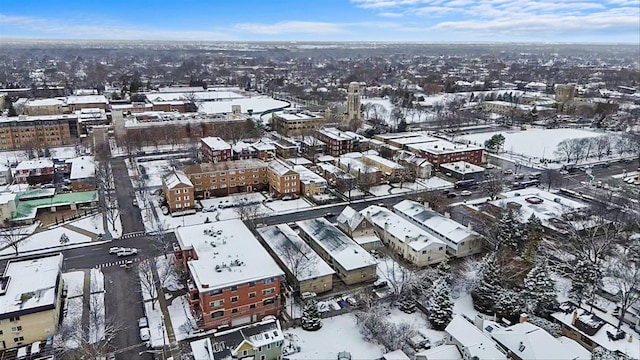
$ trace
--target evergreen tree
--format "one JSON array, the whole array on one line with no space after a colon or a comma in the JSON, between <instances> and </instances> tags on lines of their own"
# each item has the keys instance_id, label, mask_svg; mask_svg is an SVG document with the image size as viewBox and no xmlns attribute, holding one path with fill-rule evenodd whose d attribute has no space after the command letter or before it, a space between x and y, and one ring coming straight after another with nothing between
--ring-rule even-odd
<instances>
[{"instance_id":1,"label":"evergreen tree","mask_svg":"<svg viewBox=\"0 0 640 360\"><path fill-rule=\"evenodd\" d=\"M434 296L432 300L428 318L434 329L442 331L449 324L452 319L453 301L452 303L450 285L445 281L441 279L436 282L434 289Z\"/></svg>"},{"instance_id":2,"label":"evergreen tree","mask_svg":"<svg viewBox=\"0 0 640 360\"><path fill-rule=\"evenodd\" d=\"M542 241L544 233L544 229L541 222L539 218L532 213L527 222L526 227L526 244L525 251L524 255L525 261L531 262L534 257L535 257L539 243Z\"/></svg>"},{"instance_id":3,"label":"evergreen tree","mask_svg":"<svg viewBox=\"0 0 640 360\"><path fill-rule=\"evenodd\" d=\"M592 353L591 360L621 360L624 358L617 354L607 349L598 346L594 349Z\"/></svg>"},{"instance_id":4,"label":"evergreen tree","mask_svg":"<svg viewBox=\"0 0 640 360\"><path fill-rule=\"evenodd\" d=\"M497 299L495 305L495 313L501 317L511 320L516 321L522 311L522 303L520 295L512 290L508 290L504 289L497 295Z\"/></svg>"},{"instance_id":5,"label":"evergreen tree","mask_svg":"<svg viewBox=\"0 0 640 360\"><path fill-rule=\"evenodd\" d=\"M495 309L495 305L500 293L504 290L501 285L501 274L494 254L492 254L485 257L480 267L480 272L479 276L480 280L477 288L472 292L472 296L475 308L480 311L487 314L493 314Z\"/></svg>"},{"instance_id":6,"label":"evergreen tree","mask_svg":"<svg viewBox=\"0 0 640 360\"><path fill-rule=\"evenodd\" d=\"M506 250L504 249L516 250L522 247L524 238L518 222L512 210L509 210L503 214L502 218L498 222L496 238L496 246L497 250Z\"/></svg>"},{"instance_id":7,"label":"evergreen tree","mask_svg":"<svg viewBox=\"0 0 640 360\"><path fill-rule=\"evenodd\" d=\"M446 260L439 263L436 269L440 279L444 280L449 286L453 285L453 277L451 272L451 268L448 262Z\"/></svg>"},{"instance_id":8,"label":"evergreen tree","mask_svg":"<svg viewBox=\"0 0 640 360\"><path fill-rule=\"evenodd\" d=\"M571 277L571 288L568 296L578 305L581 305L583 301L591 298L601 279L601 273L597 267L592 262L583 260L578 260L575 265Z\"/></svg>"},{"instance_id":9,"label":"evergreen tree","mask_svg":"<svg viewBox=\"0 0 640 360\"><path fill-rule=\"evenodd\" d=\"M302 319L302 329L309 331L315 331L321 329L322 325L320 314L318 310L317 301L312 299L312 300L307 301L303 310Z\"/></svg>"},{"instance_id":10,"label":"evergreen tree","mask_svg":"<svg viewBox=\"0 0 640 360\"><path fill-rule=\"evenodd\" d=\"M551 272L548 263L545 259L540 261L537 265L532 268L526 276L524 281L526 302L529 312L542 317L548 317L558 306L555 282L551 277Z\"/></svg>"}]
</instances>

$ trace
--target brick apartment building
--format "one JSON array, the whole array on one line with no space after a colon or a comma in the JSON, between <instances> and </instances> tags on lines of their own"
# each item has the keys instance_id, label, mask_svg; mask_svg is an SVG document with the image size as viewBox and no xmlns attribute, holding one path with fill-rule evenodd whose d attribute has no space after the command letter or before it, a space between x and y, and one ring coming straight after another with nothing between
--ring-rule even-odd
<instances>
[{"instance_id":1,"label":"brick apartment building","mask_svg":"<svg viewBox=\"0 0 640 360\"><path fill-rule=\"evenodd\" d=\"M439 167L440 164L463 161L476 165L482 164L483 148L478 146L466 144L459 144L444 140L436 140L427 142L411 144L407 146L409 150L423 157L431 163L432 163L434 167Z\"/></svg>"},{"instance_id":2,"label":"brick apartment building","mask_svg":"<svg viewBox=\"0 0 640 360\"><path fill-rule=\"evenodd\" d=\"M195 197L193 184L186 174L184 172L175 170L170 174L162 179L162 189L166 199L170 213L185 211L193 208Z\"/></svg>"},{"instance_id":3,"label":"brick apartment building","mask_svg":"<svg viewBox=\"0 0 640 360\"><path fill-rule=\"evenodd\" d=\"M212 329L229 326L233 327L259 321L269 315L278 316L282 309L281 288L284 284L284 273L240 219L177 228L175 233L178 242L174 246L174 254L177 262L188 274L187 284L189 305L199 327L205 329Z\"/></svg>"},{"instance_id":4,"label":"brick apartment building","mask_svg":"<svg viewBox=\"0 0 640 360\"><path fill-rule=\"evenodd\" d=\"M279 160L274 160L269 163L267 171L267 175L270 188L275 194L283 196L290 195L298 195L300 187L300 178L298 173L291 167Z\"/></svg>"},{"instance_id":5,"label":"brick apartment building","mask_svg":"<svg viewBox=\"0 0 640 360\"><path fill-rule=\"evenodd\" d=\"M53 160L46 158L41 158L43 159L26 160L19 163L14 169L12 175L16 183L23 184L43 184L52 182L55 170Z\"/></svg>"},{"instance_id":6,"label":"brick apartment building","mask_svg":"<svg viewBox=\"0 0 640 360\"><path fill-rule=\"evenodd\" d=\"M302 135L306 133L313 133L321 127L324 122L324 117L305 111L297 110L299 111L286 111L273 113L272 116L271 123L273 130L284 136L291 136Z\"/></svg>"},{"instance_id":7,"label":"brick apartment building","mask_svg":"<svg viewBox=\"0 0 640 360\"><path fill-rule=\"evenodd\" d=\"M0 150L13 150L32 149L61 146L73 144L78 140L78 119L76 115L49 115L31 116L21 115L17 117L0 118Z\"/></svg>"},{"instance_id":8,"label":"brick apartment building","mask_svg":"<svg viewBox=\"0 0 640 360\"><path fill-rule=\"evenodd\" d=\"M317 131L318 139L326 144L326 150L329 155L334 156L339 156L353 151L354 145L354 137L351 135L335 128L324 128Z\"/></svg>"},{"instance_id":9,"label":"brick apartment building","mask_svg":"<svg viewBox=\"0 0 640 360\"><path fill-rule=\"evenodd\" d=\"M268 188L267 167L267 163L258 159L243 159L245 160L226 161L215 163L196 164L185 167L183 171L194 187L195 195L198 198L208 198L212 197L225 196L236 193L260 191L264 191Z\"/></svg>"},{"instance_id":10,"label":"brick apartment building","mask_svg":"<svg viewBox=\"0 0 640 360\"><path fill-rule=\"evenodd\" d=\"M201 139L201 143L200 150L205 161L216 163L218 162L232 160L232 149L231 145L219 137L206 137Z\"/></svg>"}]
</instances>

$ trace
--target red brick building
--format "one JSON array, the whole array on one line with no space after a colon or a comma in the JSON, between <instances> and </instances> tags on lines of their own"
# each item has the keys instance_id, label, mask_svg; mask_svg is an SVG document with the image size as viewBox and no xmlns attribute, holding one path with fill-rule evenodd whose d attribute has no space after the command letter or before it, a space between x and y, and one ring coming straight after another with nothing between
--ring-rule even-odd
<instances>
[{"instance_id":1,"label":"red brick building","mask_svg":"<svg viewBox=\"0 0 640 360\"><path fill-rule=\"evenodd\" d=\"M219 137L206 137L201 139L201 145L200 149L204 159L207 161L215 163L219 162L224 161L232 160L232 149L231 145Z\"/></svg>"},{"instance_id":2,"label":"red brick building","mask_svg":"<svg viewBox=\"0 0 640 360\"><path fill-rule=\"evenodd\" d=\"M406 146L408 149L429 161L436 169L440 164L463 161L476 165L482 164L483 148L478 146L467 144L460 144L438 139L438 140L411 144Z\"/></svg>"},{"instance_id":3,"label":"red brick building","mask_svg":"<svg viewBox=\"0 0 640 360\"><path fill-rule=\"evenodd\" d=\"M281 312L284 302L281 296L281 289L284 285L284 273L240 219L177 228L175 233L178 242L174 247L174 253L179 266L185 269L189 279L187 283L190 307L199 327L206 329L214 329L229 326L237 326L258 321L269 315L277 316Z\"/></svg>"},{"instance_id":4,"label":"red brick building","mask_svg":"<svg viewBox=\"0 0 640 360\"><path fill-rule=\"evenodd\" d=\"M351 134L342 131L335 128L324 128L317 131L318 139L326 144L326 150L329 155L334 156L339 156L353 151L355 138Z\"/></svg>"}]
</instances>

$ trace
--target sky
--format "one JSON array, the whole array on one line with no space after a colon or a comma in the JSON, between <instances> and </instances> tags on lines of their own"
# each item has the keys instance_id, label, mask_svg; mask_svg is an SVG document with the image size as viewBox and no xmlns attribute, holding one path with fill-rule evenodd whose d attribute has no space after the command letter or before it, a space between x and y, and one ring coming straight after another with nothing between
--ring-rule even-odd
<instances>
[{"instance_id":1,"label":"sky","mask_svg":"<svg viewBox=\"0 0 640 360\"><path fill-rule=\"evenodd\" d=\"M197 0L116 0L102 1L80 0L26 0L22 1L4 1L0 9L0 39L5 38L138 40L229 41L394 41L417 42L591 42L624 43L640 44L640 0Z\"/></svg>"}]
</instances>

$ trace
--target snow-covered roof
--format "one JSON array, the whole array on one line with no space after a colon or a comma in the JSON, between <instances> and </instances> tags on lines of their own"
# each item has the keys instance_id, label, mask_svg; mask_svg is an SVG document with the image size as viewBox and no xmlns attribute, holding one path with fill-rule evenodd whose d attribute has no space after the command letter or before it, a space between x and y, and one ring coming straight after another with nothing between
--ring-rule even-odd
<instances>
[{"instance_id":1,"label":"snow-covered roof","mask_svg":"<svg viewBox=\"0 0 640 360\"><path fill-rule=\"evenodd\" d=\"M362 158L367 159L375 163L397 170L402 170L403 168L404 167L395 162L382 157L378 155L365 154Z\"/></svg>"},{"instance_id":2,"label":"snow-covered roof","mask_svg":"<svg viewBox=\"0 0 640 360\"><path fill-rule=\"evenodd\" d=\"M385 360L410 360L410 358L401 350L396 350L391 352L383 354L382 358Z\"/></svg>"},{"instance_id":3,"label":"snow-covered roof","mask_svg":"<svg viewBox=\"0 0 640 360\"><path fill-rule=\"evenodd\" d=\"M350 174L347 173L341 169L331 164L325 163L324 163L317 164L318 167L327 172L339 178L347 180L349 179L353 179L354 177Z\"/></svg>"},{"instance_id":4,"label":"snow-covered roof","mask_svg":"<svg viewBox=\"0 0 640 360\"><path fill-rule=\"evenodd\" d=\"M241 153L245 151L250 151L254 149L253 145L242 140L241 140L237 142L232 146L232 151L235 153Z\"/></svg>"},{"instance_id":5,"label":"snow-covered roof","mask_svg":"<svg viewBox=\"0 0 640 360\"><path fill-rule=\"evenodd\" d=\"M295 157L293 158L288 158L284 160L289 164L293 165L294 167L297 166L307 165L308 166L314 163L311 161L303 157Z\"/></svg>"},{"instance_id":6,"label":"snow-covered roof","mask_svg":"<svg viewBox=\"0 0 640 360\"><path fill-rule=\"evenodd\" d=\"M66 163L70 163L71 165L70 180L84 179L89 178L93 178L95 175L95 164L93 156L84 156L66 160Z\"/></svg>"},{"instance_id":7,"label":"snow-covered roof","mask_svg":"<svg viewBox=\"0 0 640 360\"><path fill-rule=\"evenodd\" d=\"M165 184L168 189L171 189L181 184L193 187L192 183L184 172L178 170L174 170L173 172L168 175L163 179Z\"/></svg>"},{"instance_id":8,"label":"snow-covered roof","mask_svg":"<svg viewBox=\"0 0 640 360\"><path fill-rule=\"evenodd\" d=\"M559 218L561 215L587 208L586 204L569 198L533 187L528 188L506 192L500 195L502 198L489 203L502 208L506 208L508 203L515 203L521 206L519 210L516 214L521 222L526 221L534 213L543 223L547 223L550 218ZM526 200L534 198L543 201L539 203L534 203Z\"/></svg>"},{"instance_id":9,"label":"snow-covered roof","mask_svg":"<svg viewBox=\"0 0 640 360\"><path fill-rule=\"evenodd\" d=\"M319 133L331 139L339 141L352 140L354 139L354 137L336 128L324 128L317 131L319 132Z\"/></svg>"},{"instance_id":10,"label":"snow-covered roof","mask_svg":"<svg viewBox=\"0 0 640 360\"><path fill-rule=\"evenodd\" d=\"M153 102L167 102L191 99L192 98L197 101L224 101L234 99L242 99L246 97L236 92L228 91L204 91L201 87L199 91L189 90L183 90L176 92L147 93L145 94L148 99Z\"/></svg>"},{"instance_id":11,"label":"snow-covered roof","mask_svg":"<svg viewBox=\"0 0 640 360\"><path fill-rule=\"evenodd\" d=\"M13 193L0 193L0 205L3 205L16 200L17 194Z\"/></svg>"},{"instance_id":12,"label":"snow-covered roof","mask_svg":"<svg viewBox=\"0 0 640 360\"><path fill-rule=\"evenodd\" d=\"M44 106L64 106L65 104L64 99L56 98L49 98L45 99L36 99L28 100L25 106L33 107Z\"/></svg>"},{"instance_id":13,"label":"snow-covered roof","mask_svg":"<svg viewBox=\"0 0 640 360\"><path fill-rule=\"evenodd\" d=\"M529 322L522 322L506 328L496 330L491 333L492 337L500 344L519 358L523 359L540 360L591 360L591 353L584 348L566 345L541 328Z\"/></svg>"},{"instance_id":14,"label":"snow-covered roof","mask_svg":"<svg viewBox=\"0 0 640 360\"><path fill-rule=\"evenodd\" d=\"M364 216L358 212L350 206L346 206L336 219L337 223L344 226L352 231L356 229L364 219Z\"/></svg>"},{"instance_id":15,"label":"snow-covered roof","mask_svg":"<svg viewBox=\"0 0 640 360\"><path fill-rule=\"evenodd\" d=\"M440 164L441 168L448 171L452 171L461 174L469 174L481 172L486 171L483 167L469 163L465 161L459 161L455 162Z\"/></svg>"},{"instance_id":16,"label":"snow-covered roof","mask_svg":"<svg viewBox=\"0 0 640 360\"><path fill-rule=\"evenodd\" d=\"M416 143L408 145L409 148L416 150L434 154L444 154L461 152L477 150L481 150L484 148L479 146L467 144L461 144L455 143L445 140L439 140L435 141L431 141L419 143Z\"/></svg>"},{"instance_id":17,"label":"snow-covered roof","mask_svg":"<svg viewBox=\"0 0 640 360\"><path fill-rule=\"evenodd\" d=\"M268 278L284 276L283 272L240 219L230 220L176 228L175 234L181 249L192 249L198 255L198 260L190 260L187 264L194 282L200 292L213 290Z\"/></svg>"},{"instance_id":18,"label":"snow-covered roof","mask_svg":"<svg viewBox=\"0 0 640 360\"><path fill-rule=\"evenodd\" d=\"M68 96L66 100L68 105L77 104L108 104L107 98L103 95L86 95L82 96Z\"/></svg>"},{"instance_id":19,"label":"snow-covered roof","mask_svg":"<svg viewBox=\"0 0 640 360\"><path fill-rule=\"evenodd\" d=\"M290 167L286 164L281 161L276 159L270 162L269 161L268 167L271 171L281 176L288 174L292 173L290 172L297 173L292 169L294 168Z\"/></svg>"},{"instance_id":20,"label":"snow-covered roof","mask_svg":"<svg viewBox=\"0 0 640 360\"><path fill-rule=\"evenodd\" d=\"M463 349L463 351L469 353L469 358L476 356L480 359L505 360L507 359L504 353L500 351L497 344L479 329L460 315L455 315L445 329L445 332L452 336L456 342L460 344Z\"/></svg>"},{"instance_id":21,"label":"snow-covered roof","mask_svg":"<svg viewBox=\"0 0 640 360\"><path fill-rule=\"evenodd\" d=\"M313 120L321 120L323 116L305 111L284 111L280 112L276 112L272 114L286 121L290 121Z\"/></svg>"},{"instance_id":22,"label":"snow-covered roof","mask_svg":"<svg viewBox=\"0 0 640 360\"><path fill-rule=\"evenodd\" d=\"M284 108L290 106L290 103L285 101L277 100L267 96L256 96L258 97L231 99L218 101L213 101L197 102L198 112L209 114L213 114L228 113L232 112L232 107L236 105L240 106L242 113L248 113L250 109L255 114L260 114L266 111L271 110Z\"/></svg>"},{"instance_id":23,"label":"snow-covered roof","mask_svg":"<svg viewBox=\"0 0 640 360\"><path fill-rule=\"evenodd\" d=\"M269 142L259 141L252 144L252 145L256 150L261 151L275 151L275 145L272 144L274 143Z\"/></svg>"},{"instance_id":24,"label":"snow-covered roof","mask_svg":"<svg viewBox=\"0 0 640 360\"><path fill-rule=\"evenodd\" d=\"M194 174L211 172L224 171L244 170L251 169L258 169L267 168L267 163L258 159L239 159L241 160L226 161L215 163L206 163L190 165L184 168L185 174Z\"/></svg>"},{"instance_id":25,"label":"snow-covered roof","mask_svg":"<svg viewBox=\"0 0 640 360\"><path fill-rule=\"evenodd\" d=\"M288 269L291 274L296 277L298 281L303 281L317 278L335 273L331 267L305 242L286 224L282 224L259 228L257 231L272 251Z\"/></svg>"},{"instance_id":26,"label":"snow-covered roof","mask_svg":"<svg viewBox=\"0 0 640 360\"><path fill-rule=\"evenodd\" d=\"M431 247L438 247L446 244L442 241L411 222L387 209L376 205L371 205L360 212L370 223L374 224L378 227L385 230L385 232L402 242L408 241L409 246L416 251L421 251Z\"/></svg>"},{"instance_id":27,"label":"snow-covered roof","mask_svg":"<svg viewBox=\"0 0 640 360\"><path fill-rule=\"evenodd\" d=\"M220 151L229 150L231 149L231 145L219 137L206 137L201 139L201 142L208 147L213 151Z\"/></svg>"},{"instance_id":28,"label":"snow-covered roof","mask_svg":"<svg viewBox=\"0 0 640 360\"><path fill-rule=\"evenodd\" d=\"M350 173L357 173L368 174L375 173L381 171L377 167L363 163L361 160L349 157L340 157L338 161L341 166L348 168Z\"/></svg>"},{"instance_id":29,"label":"snow-covered roof","mask_svg":"<svg viewBox=\"0 0 640 360\"><path fill-rule=\"evenodd\" d=\"M456 345L441 345L425 350L416 353L416 358L424 358L430 360L463 360L462 356Z\"/></svg>"},{"instance_id":30,"label":"snow-covered roof","mask_svg":"<svg viewBox=\"0 0 640 360\"><path fill-rule=\"evenodd\" d=\"M48 168L53 168L54 165L52 160L48 158L42 158L40 159L28 160L22 161L17 165L15 169L16 171L27 170L41 169Z\"/></svg>"},{"instance_id":31,"label":"snow-covered roof","mask_svg":"<svg viewBox=\"0 0 640 360\"><path fill-rule=\"evenodd\" d=\"M56 298L63 260L63 255L59 254L30 260L14 261L9 262L1 279L1 289L5 291L3 295L0 295L0 319L4 319L16 315L54 309L56 302Z\"/></svg>"},{"instance_id":32,"label":"snow-covered roof","mask_svg":"<svg viewBox=\"0 0 640 360\"><path fill-rule=\"evenodd\" d=\"M323 177L305 167L301 165L296 165L292 168L299 174L300 182L304 184L309 184L313 183L320 184L325 184L328 182Z\"/></svg>"},{"instance_id":33,"label":"snow-covered roof","mask_svg":"<svg viewBox=\"0 0 640 360\"><path fill-rule=\"evenodd\" d=\"M460 242L479 236L478 233L449 218L443 216L437 212L411 200L405 200L393 206L394 212L411 220L429 232L444 240L447 244L455 249Z\"/></svg>"},{"instance_id":34,"label":"snow-covered roof","mask_svg":"<svg viewBox=\"0 0 640 360\"><path fill-rule=\"evenodd\" d=\"M421 135L407 137L397 138L391 139L390 142L394 142L393 143L402 147L403 146L417 143L421 143L435 141L439 140L439 139L431 136L425 135L419 134Z\"/></svg>"},{"instance_id":35,"label":"snow-covered roof","mask_svg":"<svg viewBox=\"0 0 640 360\"><path fill-rule=\"evenodd\" d=\"M336 158L330 155L319 155L317 159L318 162L333 162L337 159Z\"/></svg>"},{"instance_id":36,"label":"snow-covered roof","mask_svg":"<svg viewBox=\"0 0 640 360\"><path fill-rule=\"evenodd\" d=\"M324 218L317 218L297 222L300 229L308 235L310 239L327 252L338 265L347 271L354 270L376 265L377 261L365 250L356 243L350 238Z\"/></svg>"}]
</instances>

